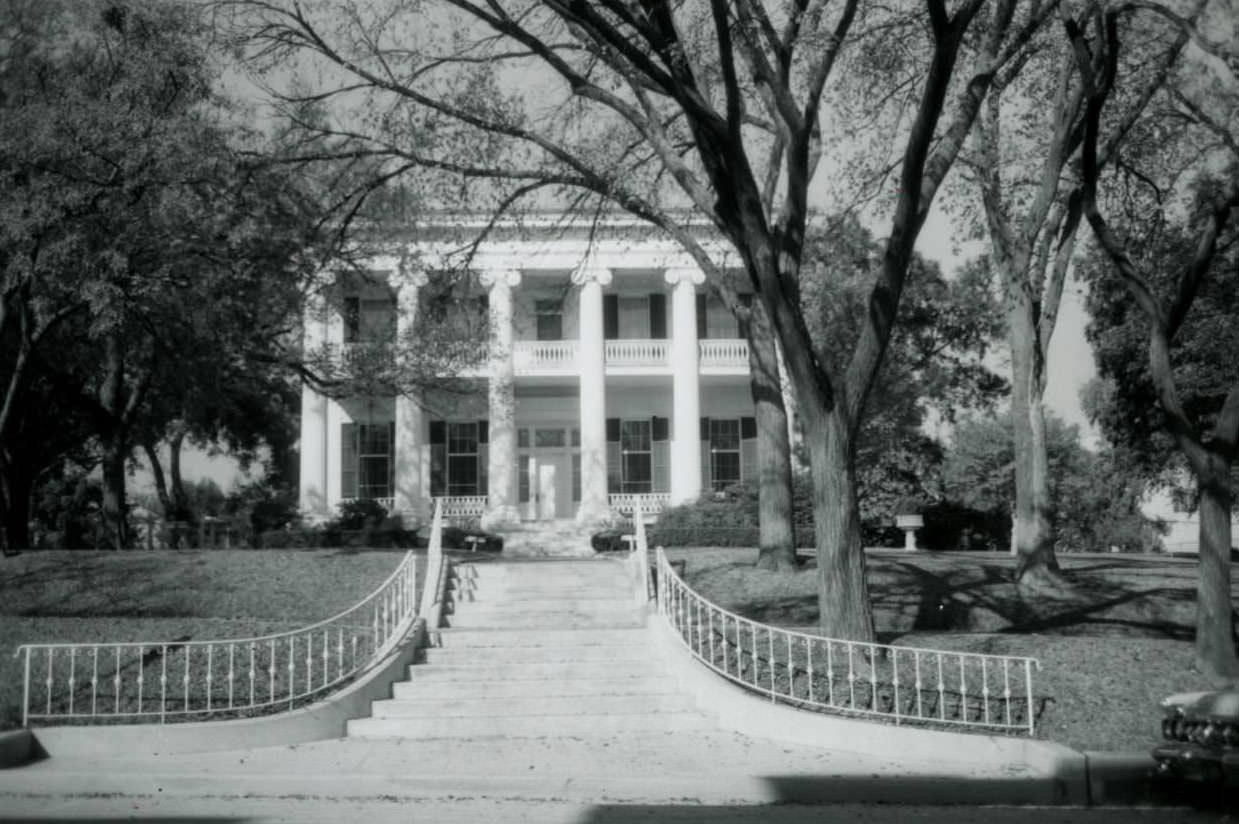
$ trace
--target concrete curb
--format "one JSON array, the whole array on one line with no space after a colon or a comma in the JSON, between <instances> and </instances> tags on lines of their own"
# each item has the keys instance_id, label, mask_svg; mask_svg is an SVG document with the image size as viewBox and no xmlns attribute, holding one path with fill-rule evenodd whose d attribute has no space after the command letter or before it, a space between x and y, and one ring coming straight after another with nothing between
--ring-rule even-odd
<instances>
[{"instance_id":1,"label":"concrete curb","mask_svg":"<svg viewBox=\"0 0 1239 824\"><path fill-rule=\"evenodd\" d=\"M348 719L368 716L372 701L391 697L392 685L413 661L416 650L427 641L425 622L419 619L391 652L368 672L342 690L303 708L263 717L187 723L40 727L32 729L34 740L48 755L93 756L112 754L139 757L150 755L219 751L294 744L343 737Z\"/></svg>"},{"instance_id":2,"label":"concrete curb","mask_svg":"<svg viewBox=\"0 0 1239 824\"><path fill-rule=\"evenodd\" d=\"M1088 804L1099 806L1118 806L1151 805L1181 803L1181 799L1176 798L1175 787L1170 783L1159 779L1156 770L1156 763L1150 752L1109 752L1087 751L1083 754L1086 761L1088 789Z\"/></svg>"}]
</instances>

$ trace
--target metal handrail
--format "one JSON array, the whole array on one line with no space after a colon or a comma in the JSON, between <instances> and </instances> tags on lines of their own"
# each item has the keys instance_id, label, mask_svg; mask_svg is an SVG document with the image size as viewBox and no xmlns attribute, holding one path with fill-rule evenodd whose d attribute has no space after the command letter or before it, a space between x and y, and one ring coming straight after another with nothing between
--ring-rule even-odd
<instances>
[{"instance_id":1,"label":"metal handrail","mask_svg":"<svg viewBox=\"0 0 1239 824\"><path fill-rule=\"evenodd\" d=\"M33 719L54 719L130 721L157 717L160 722L193 716L239 716L279 706L293 707L297 702L319 694L369 668L388 653L413 624L416 601L416 554L409 550L395 570L369 596L333 616L294 630L242 638L121 642L22 644L14 656L23 657L23 727ZM432 529L431 545L441 543L441 534ZM37 697L40 708L31 707ZM145 689L148 680L156 686ZM34 695L42 685L42 696Z\"/></svg>"},{"instance_id":2,"label":"metal handrail","mask_svg":"<svg viewBox=\"0 0 1239 824\"><path fill-rule=\"evenodd\" d=\"M799 707L854 715L889 718L897 723L923 723L1035 734L1033 671L1041 669L1037 659L887 645L845 640L758 623L712 603L692 590L671 566L661 546L657 550L657 609L693 656L724 677L771 699Z\"/></svg>"}]
</instances>

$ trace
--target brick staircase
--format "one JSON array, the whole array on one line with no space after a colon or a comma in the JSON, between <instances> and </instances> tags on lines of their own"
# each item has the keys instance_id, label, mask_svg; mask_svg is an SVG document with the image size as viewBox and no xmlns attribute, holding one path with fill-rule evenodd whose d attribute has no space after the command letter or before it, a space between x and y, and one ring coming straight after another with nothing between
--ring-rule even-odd
<instances>
[{"instance_id":1,"label":"brick staircase","mask_svg":"<svg viewBox=\"0 0 1239 824\"><path fill-rule=\"evenodd\" d=\"M626 570L618 561L602 560L537 560L461 563L454 567L450 582L450 606L439 634L441 645L424 650L424 661L411 665L408 680L395 685L392 699L374 702L372 717L349 722L348 736L363 738L542 737L599 735L640 732L663 733L712 728L710 717L696 709L692 698L680 690L649 643L642 610L635 604Z\"/></svg>"}]
</instances>

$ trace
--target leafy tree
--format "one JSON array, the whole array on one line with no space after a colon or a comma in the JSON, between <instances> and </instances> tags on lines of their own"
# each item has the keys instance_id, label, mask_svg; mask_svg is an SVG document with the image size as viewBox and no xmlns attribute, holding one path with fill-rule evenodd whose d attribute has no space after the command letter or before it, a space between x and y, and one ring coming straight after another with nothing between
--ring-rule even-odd
<instances>
[{"instance_id":1,"label":"leafy tree","mask_svg":"<svg viewBox=\"0 0 1239 824\"><path fill-rule=\"evenodd\" d=\"M1057 5L967 0L952 11L939 0L914 10L844 3L713 0L709 3L545 2L500 3L447 0L381 8L355 2L314 9L303 4L238 0L227 5L246 14L251 57L269 63L304 60L322 72L325 86L303 94L284 88L281 98L296 103L330 100L358 103L365 116L338 119L320 133L338 152L371 153L449 175L451 192L470 180L500 210L530 195L562 194L564 202L617 205L676 239L725 295L728 259L709 250L668 206L689 203L731 247L781 346L799 412L805 421L813 476L821 626L829 635L858 639L874 638L861 544L856 465L857 434L891 335L917 237L997 72L1021 62L1026 44ZM889 206L890 230L856 344L824 361L813 344L799 301L811 186L827 151L849 175L842 147L877 120L880 134L896 136L877 159L879 189L899 191Z\"/></svg>"},{"instance_id":2,"label":"leafy tree","mask_svg":"<svg viewBox=\"0 0 1239 824\"><path fill-rule=\"evenodd\" d=\"M1128 175L1107 175L1104 190L1099 156L1104 112L1118 80L1120 48L1125 42L1116 9L1104 13L1104 35L1090 42L1076 25L1066 27L1085 83L1087 106L1082 169L1084 184L1083 210L1094 236L1145 325L1148 376L1164 423L1196 481L1200 505L1199 574L1195 653L1204 672L1216 682L1239 679L1239 659L1236 655L1230 573L1232 472L1239 432L1239 375L1233 372L1233 351L1192 350L1191 342L1208 340L1220 319L1200 311L1206 304L1232 305L1235 279L1233 210L1239 206L1239 147L1235 127L1239 103L1239 49L1233 39L1222 43L1207 37L1209 14L1226 14L1225 3L1221 8L1198 7L1189 19L1164 6L1149 5L1146 10L1173 24L1191 38L1196 57L1176 80L1164 104L1165 119L1150 124L1146 140L1132 143L1148 160L1135 186ZM1172 124L1177 138L1172 152L1154 136ZM1191 367L1203 360L1214 364L1199 385ZM1190 406L1185 401L1211 394L1213 403ZM1220 361L1208 361L1210 355L1223 355ZM1213 392L1199 391L1212 384Z\"/></svg>"},{"instance_id":3,"label":"leafy tree","mask_svg":"<svg viewBox=\"0 0 1239 824\"><path fill-rule=\"evenodd\" d=\"M1158 548L1155 527L1140 514L1139 505L1144 489L1143 484L1124 482L1125 475L1117 471L1115 455L1107 451L1096 453L1083 446L1077 426L1067 424L1052 414L1046 415L1046 437L1048 457L1049 502L1060 515L1056 548L1077 551L1106 551L1113 546L1125 551L1148 551ZM1016 462L1013 432L1001 417L970 417L957 424L942 463L942 489L945 500L981 513L1004 514L1011 511L1016 497Z\"/></svg>"},{"instance_id":4,"label":"leafy tree","mask_svg":"<svg viewBox=\"0 0 1239 824\"><path fill-rule=\"evenodd\" d=\"M1055 556L1055 524L1044 392L1048 381L1049 351L1081 215L1072 166L1082 140L1083 87L1067 41L1047 31L1021 71L1001 72L978 119L974 151L968 162L979 193L984 226L991 245L991 257L1002 286L1012 373L1011 424L1014 431L1016 479L1013 547L1018 559L1016 579L1026 587L1055 589L1064 585ZM1131 16L1122 21L1141 45L1126 61L1123 85L1117 90L1109 140L1102 150L1101 164L1113 160L1119 144L1163 84L1188 38L1147 18ZM1094 7L1086 5L1075 18L1079 28L1090 28L1096 18Z\"/></svg>"},{"instance_id":5,"label":"leafy tree","mask_svg":"<svg viewBox=\"0 0 1239 824\"><path fill-rule=\"evenodd\" d=\"M898 501L911 500L923 505L939 496L938 470L942 457L941 445L926 432L933 421L951 421L960 410L991 407L1008 390L1007 383L985 365L987 351L1000 334L1000 307L995 299L990 271L982 258L964 265L954 279L946 279L935 264L917 255L911 264L908 289L902 300L889 351L871 393L871 408L861 427L857 449L861 519L870 531L891 526ZM813 235L806 264L813 276L805 278L800 300L816 346L824 353L852 345L859 334L869 284L881 263L881 246L853 217L843 217L831 222L831 230Z\"/></svg>"}]
</instances>

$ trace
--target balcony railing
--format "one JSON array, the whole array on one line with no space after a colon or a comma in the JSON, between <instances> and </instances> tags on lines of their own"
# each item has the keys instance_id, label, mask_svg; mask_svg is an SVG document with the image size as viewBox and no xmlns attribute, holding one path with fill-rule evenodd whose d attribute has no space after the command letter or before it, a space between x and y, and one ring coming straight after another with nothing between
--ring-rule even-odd
<instances>
[{"instance_id":1,"label":"balcony railing","mask_svg":"<svg viewBox=\"0 0 1239 824\"><path fill-rule=\"evenodd\" d=\"M700 367L705 368L715 368L724 367L747 368L749 363L748 346L747 341L743 339L709 339L699 341L699 349Z\"/></svg>"},{"instance_id":2,"label":"balcony railing","mask_svg":"<svg viewBox=\"0 0 1239 824\"><path fill-rule=\"evenodd\" d=\"M578 356L580 343L576 340L538 341L514 341L513 350L515 374L548 373L576 374L581 368ZM638 368L668 368L671 360L671 341L666 339L614 339L605 341L605 361L607 367ZM748 369L748 343L743 339L711 339L698 341L700 366L709 369L725 368Z\"/></svg>"},{"instance_id":3,"label":"balcony railing","mask_svg":"<svg viewBox=\"0 0 1239 824\"><path fill-rule=\"evenodd\" d=\"M447 496L434 498L434 503L441 508L443 518L451 520L464 519L477 519L486 513L488 497L484 495L476 495L474 496Z\"/></svg>"},{"instance_id":4,"label":"balcony railing","mask_svg":"<svg viewBox=\"0 0 1239 824\"><path fill-rule=\"evenodd\" d=\"M609 507L613 512L623 515L633 515L638 505L644 516L653 516L663 511L670 503L670 493L610 493L609 498Z\"/></svg>"},{"instance_id":5,"label":"balcony railing","mask_svg":"<svg viewBox=\"0 0 1239 824\"><path fill-rule=\"evenodd\" d=\"M558 341L516 341L513 348L514 366L517 373L552 371L577 372L577 362L578 340L560 340Z\"/></svg>"},{"instance_id":6,"label":"balcony railing","mask_svg":"<svg viewBox=\"0 0 1239 824\"><path fill-rule=\"evenodd\" d=\"M663 339L619 339L605 341L605 360L607 366L640 367L665 367L669 365L669 355L670 341Z\"/></svg>"}]
</instances>

